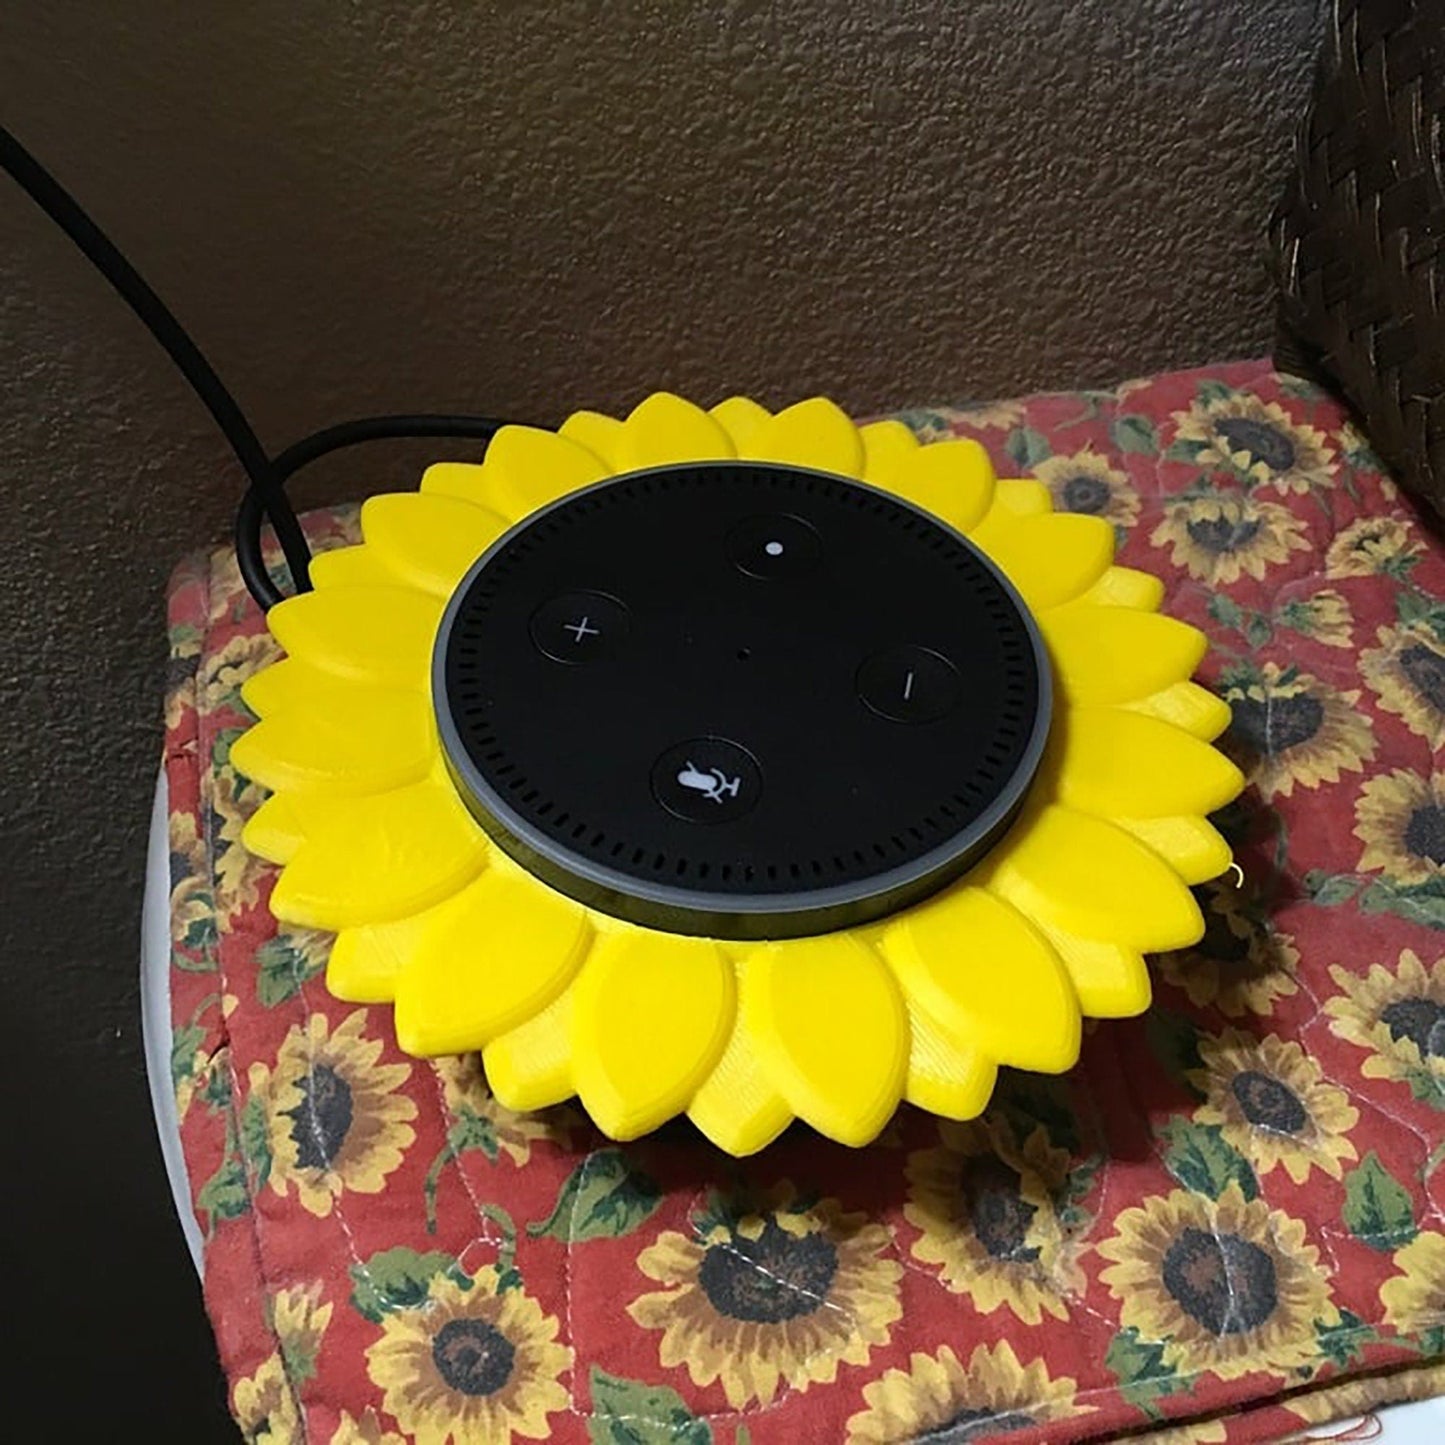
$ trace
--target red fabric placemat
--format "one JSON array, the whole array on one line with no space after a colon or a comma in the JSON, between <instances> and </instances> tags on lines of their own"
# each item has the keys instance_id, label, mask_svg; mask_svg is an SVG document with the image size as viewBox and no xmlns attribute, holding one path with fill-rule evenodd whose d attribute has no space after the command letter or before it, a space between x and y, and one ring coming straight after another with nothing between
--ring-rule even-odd
<instances>
[{"instance_id":1,"label":"red fabric placemat","mask_svg":"<svg viewBox=\"0 0 1445 1445\"><path fill-rule=\"evenodd\" d=\"M1157 961L1155 1005L1143 1019L1094 1025L1077 1069L1061 1079L1006 1074L985 1117L959 1126L905 1109L876 1146L853 1152L796 1129L754 1159L729 1160L683 1125L619 1148L568 1107L519 1118L491 1101L475 1060L415 1062L397 1052L388 1009L337 1004L323 989L326 935L278 931L265 906L274 871L244 852L240 827L263 794L229 766L229 745L248 722L237 688L274 650L226 551L187 562L171 586L167 766L171 805L174 1074L196 1211L206 1236L205 1291L241 1428L250 1440L436 1445L546 1438L622 1445L1101 1439L1142 1432L1152 1440L1254 1442L1387 1400L1445 1390L1445 1230L1439 1162L1445 1151L1445 778L1433 771L1445 719L1445 557L1331 400L1257 363L985 407L904 413L919 433L978 436L1004 474L1036 473L1066 508L1107 514L1120 530L1123 560L1165 577L1172 610L1212 634L1205 675L1236 707L1231 742L1254 784L1224 820L1245 875L1204 889L1210 929L1199 949ZM308 518L318 548L354 540L353 512Z\"/></svg>"}]
</instances>

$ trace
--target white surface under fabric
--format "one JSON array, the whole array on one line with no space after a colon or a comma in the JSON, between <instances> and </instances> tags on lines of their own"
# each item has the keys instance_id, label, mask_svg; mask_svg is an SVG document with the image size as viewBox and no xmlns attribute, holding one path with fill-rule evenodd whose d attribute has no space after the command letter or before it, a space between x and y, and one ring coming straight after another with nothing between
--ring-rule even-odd
<instances>
[{"instance_id":1,"label":"white surface under fabric","mask_svg":"<svg viewBox=\"0 0 1445 1445\"><path fill-rule=\"evenodd\" d=\"M170 921L169 798L165 774L161 771L152 810L142 914L140 988L144 1048L153 1113L178 1218L198 1274L202 1273L203 1240L192 1208L189 1182L183 1155L170 1064L172 1037L170 987Z\"/></svg>"},{"instance_id":2,"label":"white surface under fabric","mask_svg":"<svg viewBox=\"0 0 1445 1445\"><path fill-rule=\"evenodd\" d=\"M1445 1439L1445 1397L1384 1408L1376 1413L1382 1428L1379 1434L1356 1430L1360 1417L1353 1417L1334 1425L1313 1427L1300 1433L1300 1437L1317 1443L1339 1438L1342 1443L1367 1440L1392 1445L1440 1445Z\"/></svg>"},{"instance_id":3,"label":"white surface under fabric","mask_svg":"<svg viewBox=\"0 0 1445 1445\"><path fill-rule=\"evenodd\" d=\"M202 1273L203 1240L190 1203L189 1182L180 1140L179 1125L170 1074L171 1028L169 978L170 974L168 792L164 772L159 779L152 814L142 918L141 993L145 1054L157 1130L179 1220L198 1273ZM1370 1438L1388 1445L1440 1445L1445 1439L1445 1397L1387 1408L1379 1412L1384 1433ZM1315 1440L1351 1435L1352 1420L1334 1426L1316 1427L1302 1433Z\"/></svg>"}]
</instances>

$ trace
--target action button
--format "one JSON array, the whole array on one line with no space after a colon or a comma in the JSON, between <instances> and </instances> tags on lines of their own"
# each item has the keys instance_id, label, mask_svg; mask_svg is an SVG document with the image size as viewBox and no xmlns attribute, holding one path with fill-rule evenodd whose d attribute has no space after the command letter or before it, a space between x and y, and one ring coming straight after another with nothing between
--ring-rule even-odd
<instances>
[{"instance_id":1,"label":"action button","mask_svg":"<svg viewBox=\"0 0 1445 1445\"><path fill-rule=\"evenodd\" d=\"M727 535L727 549L730 559L745 574L765 581L801 577L813 571L822 555L821 540L812 526L801 518L786 514L748 518L736 525Z\"/></svg>"}]
</instances>

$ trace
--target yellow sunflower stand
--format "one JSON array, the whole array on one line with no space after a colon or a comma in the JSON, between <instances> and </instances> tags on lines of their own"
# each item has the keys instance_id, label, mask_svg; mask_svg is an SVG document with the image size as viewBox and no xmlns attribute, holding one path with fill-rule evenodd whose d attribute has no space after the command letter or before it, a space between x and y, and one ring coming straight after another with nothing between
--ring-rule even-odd
<instances>
[{"instance_id":1,"label":"yellow sunflower stand","mask_svg":"<svg viewBox=\"0 0 1445 1445\"><path fill-rule=\"evenodd\" d=\"M621 420L582 411L554 434L516 426L499 431L480 465L434 465L416 493L373 497L362 509L363 544L317 557L313 592L279 603L267 620L288 657L249 680L243 695L260 719L233 747L235 765L273 791L244 833L248 848L281 867L270 905L282 922L336 931L326 982L340 1000L394 1004L398 1042L415 1055L481 1051L491 1089L511 1109L534 1109L575 1095L609 1136L631 1139L684 1112L724 1151L757 1151L797 1118L851 1146L874 1139L902 1099L956 1120L983 1109L1000 1065L1057 1073L1076 1062L1082 1017L1130 1016L1149 1004L1144 952L1188 947L1204 930L1190 887L1227 870L1230 850L1205 818L1242 788L1238 770L1210 745L1229 721L1227 705L1189 680L1207 645L1201 632L1160 614L1157 579L1113 564L1113 528L1098 518L1055 513L1040 482L996 479L980 446L957 439L922 445L896 421L856 426L831 402L814 398L775 414L737 397L708 411L659 393Z\"/></svg>"}]
</instances>

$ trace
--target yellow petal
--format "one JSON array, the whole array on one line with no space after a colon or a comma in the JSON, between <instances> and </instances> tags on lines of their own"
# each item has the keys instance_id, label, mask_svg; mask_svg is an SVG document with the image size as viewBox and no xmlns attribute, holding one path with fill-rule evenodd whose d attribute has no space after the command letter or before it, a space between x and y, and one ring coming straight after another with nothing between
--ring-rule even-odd
<instances>
[{"instance_id":1,"label":"yellow petal","mask_svg":"<svg viewBox=\"0 0 1445 1445\"><path fill-rule=\"evenodd\" d=\"M272 713L310 704L313 698L327 689L345 685L326 672L293 658L284 658L245 678L241 686L242 700L253 714L264 718Z\"/></svg>"},{"instance_id":2,"label":"yellow petal","mask_svg":"<svg viewBox=\"0 0 1445 1445\"><path fill-rule=\"evenodd\" d=\"M1074 704L1114 704L1144 698L1190 676L1207 651L1207 638L1196 629L1173 618L1115 607L1100 607L1078 603L1041 616L1038 620L1047 643L1061 688Z\"/></svg>"},{"instance_id":3,"label":"yellow petal","mask_svg":"<svg viewBox=\"0 0 1445 1445\"><path fill-rule=\"evenodd\" d=\"M1117 817L1113 820L1164 859L1187 884L1196 885L1218 877L1228 869L1232 860L1232 852L1227 842L1207 820L1197 815L1141 819Z\"/></svg>"},{"instance_id":4,"label":"yellow petal","mask_svg":"<svg viewBox=\"0 0 1445 1445\"><path fill-rule=\"evenodd\" d=\"M347 1003L368 1004L391 1002L395 998L397 982L411 957L421 933L423 914L389 923L366 925L341 930L333 944L326 972L327 990L337 999Z\"/></svg>"},{"instance_id":5,"label":"yellow petal","mask_svg":"<svg viewBox=\"0 0 1445 1445\"><path fill-rule=\"evenodd\" d=\"M637 406L624 423L619 458L622 469L629 470L699 460L732 459L737 452L722 425L696 405L670 393L660 392L650 396Z\"/></svg>"},{"instance_id":6,"label":"yellow petal","mask_svg":"<svg viewBox=\"0 0 1445 1445\"><path fill-rule=\"evenodd\" d=\"M400 1045L410 1054L424 1056L474 1051L542 1010L561 994L581 963L592 934L585 910L516 868L501 864L481 874L463 893L425 918L396 990L395 1028Z\"/></svg>"},{"instance_id":7,"label":"yellow petal","mask_svg":"<svg viewBox=\"0 0 1445 1445\"><path fill-rule=\"evenodd\" d=\"M616 418L594 411L582 410L570 415L559 429L559 434L584 447L598 457L613 471L618 470L622 433L622 422Z\"/></svg>"},{"instance_id":8,"label":"yellow petal","mask_svg":"<svg viewBox=\"0 0 1445 1445\"><path fill-rule=\"evenodd\" d=\"M543 1011L486 1046L482 1054L488 1083L496 1099L505 1107L515 1111L531 1111L563 1101L573 1094L570 1035L574 989L567 989Z\"/></svg>"},{"instance_id":9,"label":"yellow petal","mask_svg":"<svg viewBox=\"0 0 1445 1445\"><path fill-rule=\"evenodd\" d=\"M1116 565L1109 567L1094 585L1080 599L1087 604L1120 606L1141 611L1156 611L1162 604L1164 597L1164 583L1153 574L1135 569Z\"/></svg>"},{"instance_id":10,"label":"yellow petal","mask_svg":"<svg viewBox=\"0 0 1445 1445\"><path fill-rule=\"evenodd\" d=\"M390 569L409 584L446 599L476 560L507 528L506 520L496 513L452 497L422 493L376 495L365 502L360 517L366 542Z\"/></svg>"},{"instance_id":11,"label":"yellow petal","mask_svg":"<svg viewBox=\"0 0 1445 1445\"><path fill-rule=\"evenodd\" d=\"M712 407L709 414L722 426L741 456L745 444L772 415L757 402L744 396L732 396Z\"/></svg>"},{"instance_id":12,"label":"yellow petal","mask_svg":"<svg viewBox=\"0 0 1445 1445\"><path fill-rule=\"evenodd\" d=\"M613 1139L637 1138L683 1110L717 1063L732 1031L736 1009L734 967L712 942L634 928L611 933L600 940L575 984L572 1026L573 1068L577 1091L591 1118Z\"/></svg>"},{"instance_id":13,"label":"yellow petal","mask_svg":"<svg viewBox=\"0 0 1445 1445\"><path fill-rule=\"evenodd\" d=\"M786 1099L772 1086L760 1061L746 1025L739 1014L720 1061L694 1095L688 1110L690 1119L715 1145L737 1158L757 1152L775 1139L794 1118Z\"/></svg>"},{"instance_id":14,"label":"yellow petal","mask_svg":"<svg viewBox=\"0 0 1445 1445\"><path fill-rule=\"evenodd\" d=\"M992 1095L997 1075L997 1064L977 1047L952 1038L911 997L908 1002L911 1047L905 1091L907 1101L940 1117L958 1120L972 1119L983 1111Z\"/></svg>"},{"instance_id":15,"label":"yellow petal","mask_svg":"<svg viewBox=\"0 0 1445 1445\"><path fill-rule=\"evenodd\" d=\"M449 496L483 506L489 506L486 471L483 463L443 462L430 465L424 471L419 485L422 494Z\"/></svg>"},{"instance_id":16,"label":"yellow petal","mask_svg":"<svg viewBox=\"0 0 1445 1445\"><path fill-rule=\"evenodd\" d=\"M288 598L271 607L266 619L273 634L287 653L338 677L380 685L427 689L432 646L442 609L441 600L410 588L339 587Z\"/></svg>"},{"instance_id":17,"label":"yellow petal","mask_svg":"<svg viewBox=\"0 0 1445 1445\"><path fill-rule=\"evenodd\" d=\"M1124 704L1129 710L1140 712L1176 726L1205 742L1212 742L1228 728L1232 715L1229 705L1215 694L1191 681L1180 681L1156 693Z\"/></svg>"},{"instance_id":18,"label":"yellow petal","mask_svg":"<svg viewBox=\"0 0 1445 1445\"><path fill-rule=\"evenodd\" d=\"M1077 1060L1081 1026L1077 1002L1061 962L1046 940L1006 903L980 888L958 885L907 911L885 935L885 950L904 989L946 1032L1000 1063L1051 1073L1068 1069Z\"/></svg>"},{"instance_id":19,"label":"yellow petal","mask_svg":"<svg viewBox=\"0 0 1445 1445\"><path fill-rule=\"evenodd\" d=\"M889 489L891 479L920 444L913 432L903 423L895 419L888 419L867 424L858 429L864 451L863 480L885 489Z\"/></svg>"},{"instance_id":20,"label":"yellow petal","mask_svg":"<svg viewBox=\"0 0 1445 1445\"><path fill-rule=\"evenodd\" d=\"M1056 719L1053 742L1058 751L1058 800L1069 806L1108 817L1116 815L1140 818L1209 813L1231 801L1244 788L1243 774L1223 754L1177 727L1131 710L1097 707L1075 707Z\"/></svg>"},{"instance_id":21,"label":"yellow petal","mask_svg":"<svg viewBox=\"0 0 1445 1445\"><path fill-rule=\"evenodd\" d=\"M959 531L967 532L976 525L988 510L994 496L994 472L987 453L979 443L970 439L950 439L924 445L905 455L888 480L888 489L914 505L938 517Z\"/></svg>"},{"instance_id":22,"label":"yellow petal","mask_svg":"<svg viewBox=\"0 0 1445 1445\"><path fill-rule=\"evenodd\" d=\"M996 550L1007 547L1009 535L1022 521L1047 515L1053 511L1052 495L1040 482L1024 479L999 479L995 484L993 500L985 514L968 530L969 539L980 549L991 557Z\"/></svg>"},{"instance_id":23,"label":"yellow petal","mask_svg":"<svg viewBox=\"0 0 1445 1445\"><path fill-rule=\"evenodd\" d=\"M320 552L312 559L309 570L313 586L317 588L368 586L394 586L403 581L383 563L374 550L361 544Z\"/></svg>"},{"instance_id":24,"label":"yellow petal","mask_svg":"<svg viewBox=\"0 0 1445 1445\"><path fill-rule=\"evenodd\" d=\"M1057 930L1142 951L1160 951L1189 947L1203 935L1203 921L1196 902L1172 868L1121 829L1100 819L1052 804L1019 819L1005 839L979 868L980 879L1026 916Z\"/></svg>"},{"instance_id":25,"label":"yellow petal","mask_svg":"<svg viewBox=\"0 0 1445 1445\"><path fill-rule=\"evenodd\" d=\"M427 774L438 755L431 706L419 693L345 686L321 695L320 705L274 712L238 737L231 750L231 761L240 772L274 790L322 790L348 795L385 792L419 780Z\"/></svg>"},{"instance_id":26,"label":"yellow petal","mask_svg":"<svg viewBox=\"0 0 1445 1445\"><path fill-rule=\"evenodd\" d=\"M304 841L286 865L272 895L271 908L278 920L335 930L371 922L391 921L424 910L457 892L483 869L488 848L483 833L445 779L435 777L396 791L348 801L350 806L337 808L313 829L308 827Z\"/></svg>"},{"instance_id":27,"label":"yellow petal","mask_svg":"<svg viewBox=\"0 0 1445 1445\"><path fill-rule=\"evenodd\" d=\"M1018 589L1028 605L1035 611L1057 606L1081 596L1103 576L1112 561L1115 541L1112 526L1096 517L1067 513L1058 513L1020 520L999 537L988 552Z\"/></svg>"},{"instance_id":28,"label":"yellow petal","mask_svg":"<svg viewBox=\"0 0 1445 1445\"><path fill-rule=\"evenodd\" d=\"M1005 513L1018 518L1026 518L1045 514L1053 511L1053 498L1047 487L1032 478L1006 478L997 480L995 487L993 511Z\"/></svg>"},{"instance_id":29,"label":"yellow petal","mask_svg":"<svg viewBox=\"0 0 1445 1445\"><path fill-rule=\"evenodd\" d=\"M1135 1016L1147 1009L1151 996L1150 980L1144 959L1138 951L1114 944L1085 939L1051 929L1045 929L1045 934L1061 958L1079 999L1081 1011L1087 1017L1106 1018Z\"/></svg>"},{"instance_id":30,"label":"yellow petal","mask_svg":"<svg viewBox=\"0 0 1445 1445\"><path fill-rule=\"evenodd\" d=\"M241 837L248 850L270 861L288 863L305 838L331 827L354 826L364 802L356 797L322 792L290 792L269 797L246 823Z\"/></svg>"},{"instance_id":31,"label":"yellow petal","mask_svg":"<svg viewBox=\"0 0 1445 1445\"><path fill-rule=\"evenodd\" d=\"M845 932L772 944L749 960L743 972L743 1015L769 1076L797 1114L822 1133L844 1144L861 1145L873 1139L895 1111L905 1081L909 1050L907 1017L900 993L878 955Z\"/></svg>"},{"instance_id":32,"label":"yellow petal","mask_svg":"<svg viewBox=\"0 0 1445 1445\"><path fill-rule=\"evenodd\" d=\"M262 803L243 826L242 841L247 851L271 863L282 864L290 860L303 840L304 835L290 799L284 795L273 795Z\"/></svg>"},{"instance_id":33,"label":"yellow petal","mask_svg":"<svg viewBox=\"0 0 1445 1445\"><path fill-rule=\"evenodd\" d=\"M862 476L863 446L853 421L834 403L823 397L814 397L794 404L773 416L750 435L740 454L749 459L775 462L826 471L852 478Z\"/></svg>"},{"instance_id":34,"label":"yellow petal","mask_svg":"<svg viewBox=\"0 0 1445 1445\"><path fill-rule=\"evenodd\" d=\"M591 450L559 434L532 427L509 425L499 430L488 445L484 466L486 495L465 497L514 521L578 489L605 479L611 472L606 463Z\"/></svg>"}]
</instances>

